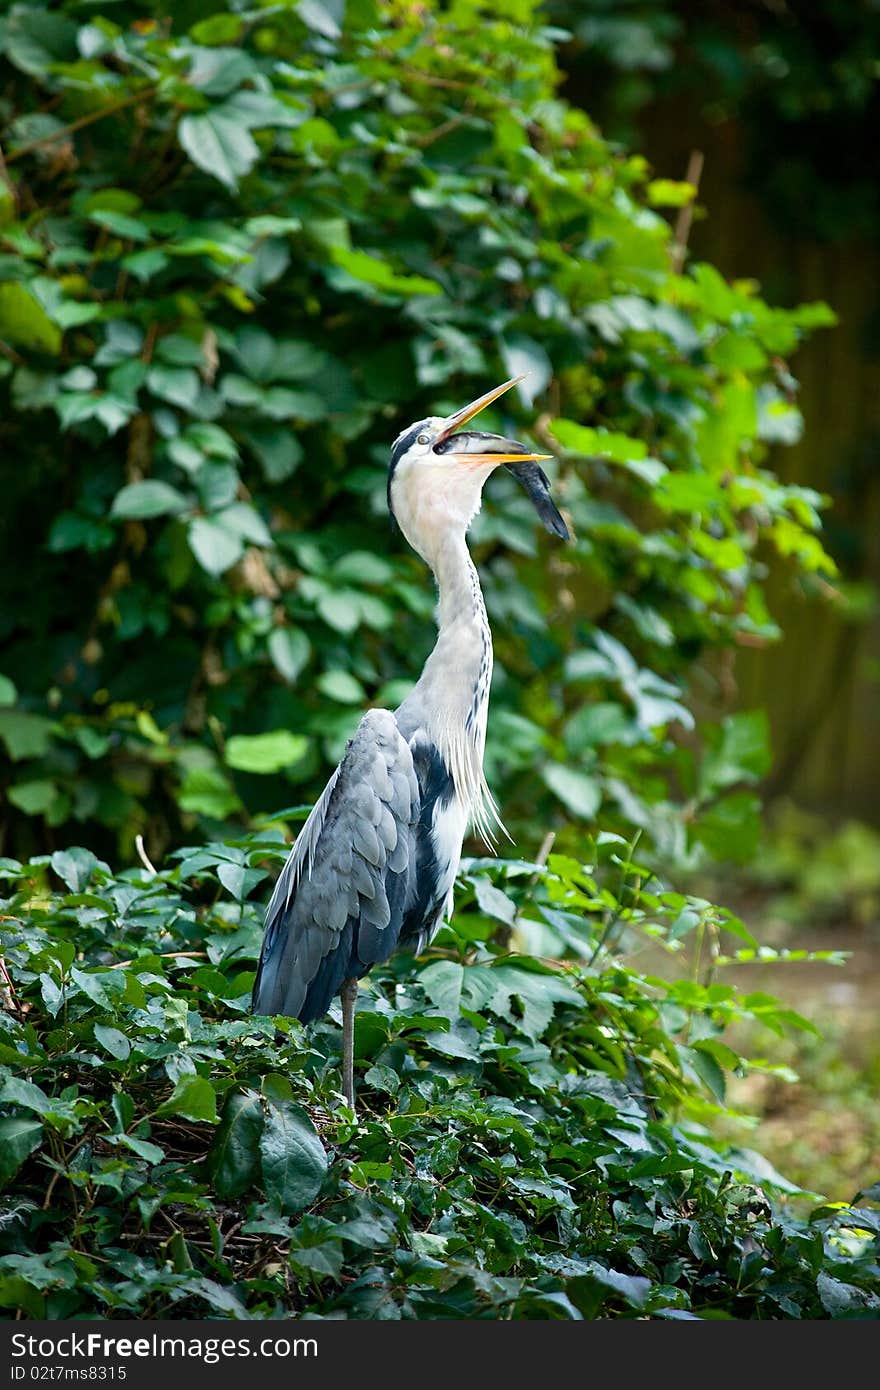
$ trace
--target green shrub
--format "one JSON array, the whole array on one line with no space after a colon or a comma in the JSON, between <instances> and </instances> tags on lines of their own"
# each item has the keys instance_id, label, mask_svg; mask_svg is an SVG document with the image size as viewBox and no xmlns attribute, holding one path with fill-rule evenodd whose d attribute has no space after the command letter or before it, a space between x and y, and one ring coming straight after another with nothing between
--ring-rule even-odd
<instances>
[{"instance_id":1,"label":"green shrub","mask_svg":"<svg viewBox=\"0 0 880 1390\"><path fill-rule=\"evenodd\" d=\"M725 1072L749 1067L723 1039L728 1023L755 1018L776 1029L809 1026L764 993L744 995L702 973L671 983L640 974L609 946L612 933L677 949L690 928L715 929L716 913L697 901L646 894L625 846L605 840L593 865L553 855L548 866L482 860L465 864L455 921L419 967L400 957L371 975L356 1018L359 1121L339 1102L338 1026L252 1018L246 1012L261 933L259 901L269 869L287 853L278 834L180 850L177 867L154 876L140 868L115 876L87 850L72 849L24 867L1 862L13 896L3 903L2 942L13 991L0 1014L0 1303L32 1317L345 1316L358 1318L877 1317L878 1188L857 1207L839 1203L796 1218L789 1201L798 1192L757 1153L715 1145L705 1123L724 1109ZM587 964L506 952L510 932L514 943L566 936Z\"/></svg>"},{"instance_id":2,"label":"green shrub","mask_svg":"<svg viewBox=\"0 0 880 1390\"><path fill-rule=\"evenodd\" d=\"M389 441L408 420L457 404L513 372L530 370L507 424L558 453L555 488L579 539L566 552L542 547L528 503L509 478L496 479L474 535L498 651L487 761L509 825L535 854L545 825L600 822L680 865L714 853L747 858L758 837L754 783L768 762L762 718L745 714L723 725L726 661L738 643L763 644L778 635L763 598L764 552L773 547L801 573L831 568L816 537L818 495L780 482L768 465L768 447L796 440L801 425L787 358L807 331L832 319L824 305L771 309L750 281L730 285L708 264L679 271L664 210L690 198L690 186L652 178L643 158L623 154L558 95L553 39L527 0L498 5L462 0L440 12L395 0L334 5L141 4L126 9L22 1L0 18L0 114L8 179L0 184L0 412L4 468L0 592L0 745L9 815L7 847L20 856L85 838L100 852L130 860L138 831L158 857L185 832L230 833L252 814L310 798L320 787L366 702L394 703L430 648L432 593L420 563L399 543L389 547L384 494ZM705 729L690 735L695 689Z\"/></svg>"}]
</instances>

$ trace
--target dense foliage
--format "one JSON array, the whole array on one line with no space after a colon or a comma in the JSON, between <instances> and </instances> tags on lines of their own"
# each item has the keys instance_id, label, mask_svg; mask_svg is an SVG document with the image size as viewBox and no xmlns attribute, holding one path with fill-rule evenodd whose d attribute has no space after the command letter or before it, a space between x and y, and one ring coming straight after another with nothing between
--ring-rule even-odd
<instances>
[{"instance_id":1,"label":"dense foliage","mask_svg":"<svg viewBox=\"0 0 880 1390\"><path fill-rule=\"evenodd\" d=\"M441 12L404 0L126 5L20 2L0 19L0 441L5 459L0 624L0 737L6 805L0 1030L0 1303L30 1315L667 1316L868 1317L878 1310L875 1207L818 1208L809 1221L767 1201L795 1193L757 1154L716 1146L707 1127L724 1104L726 1073L747 1069L724 1030L742 1018L797 1029L804 1022L763 993L741 995L714 971L759 949L741 921L669 885L701 859L748 857L760 831L755 786L769 764L764 716L724 710L733 650L778 636L761 588L772 549L800 573L832 571L817 537L821 497L776 478L767 454L801 429L787 355L831 314L821 304L783 311L686 256L663 217L693 195L620 151L556 93L555 33L535 17L532 0L454 0ZM554 488L578 539L552 552L511 479L495 479L473 537L497 644L488 773L525 859L471 861L459 886L457 915L427 962L396 961L372 976L356 1022L362 1109L358 1125L339 1103L336 1023L275 1025L246 1015L269 875L366 703L395 703L430 648L432 595L421 564L387 532L385 485L389 442L410 420L451 407L528 368L504 425L555 452ZM618 953L647 943L689 966L670 984ZM98 855L131 864L138 833L157 864L112 872ZM547 828L561 853L532 865Z\"/></svg>"},{"instance_id":2,"label":"dense foliage","mask_svg":"<svg viewBox=\"0 0 880 1390\"><path fill-rule=\"evenodd\" d=\"M717 720L734 643L763 644L777 634L762 597L763 547L773 547L802 569L829 567L816 536L818 496L775 479L767 446L796 439L800 421L786 358L809 327L830 321L825 308L770 309L749 282L729 285L707 264L676 270L680 254L658 209L692 195L606 143L587 118L555 97L554 35L533 20L531 0L498 7L462 0L438 14L403 3L261 7L139 4L120 17L71 4L16 3L0 23L0 108L7 173L0 209L0 439L14 466L4 478L3 550L17 559L0 577L0 730L12 852L56 847L88 835L95 849L129 858L140 830L157 859L196 818L212 833L315 792L365 704L393 702L429 650L431 595L420 562L388 538L384 492L389 440L412 418L460 403L512 371L531 370L508 425L558 453L557 490L579 540L551 554L513 480L498 477L474 537L498 647L488 771L514 833L535 819L562 827L565 816L644 836L673 865L707 852L747 855L759 832L752 783L768 764L760 715L691 739L690 693Z\"/></svg>"},{"instance_id":3,"label":"dense foliage","mask_svg":"<svg viewBox=\"0 0 880 1390\"><path fill-rule=\"evenodd\" d=\"M667 894L642 895L626 847L605 839L587 866L555 855L547 867L482 860L465 865L455 923L416 971L405 959L372 974L357 1017L359 1121L339 1101L338 1025L331 1018L307 1031L292 1021L252 1020L246 1012L261 931L260 908L247 898L287 850L279 835L179 850L177 867L152 877L142 868L115 877L86 850L57 851L49 862L1 866L13 895L3 907L5 954L14 989L0 1020L0 1180L15 1187L0 1200L0 1305L30 1316L468 1318L694 1317L873 1318L880 1312L880 1189L798 1218L772 1198L796 1191L755 1152L714 1146L704 1123L723 1103L725 1071L748 1066L722 1039L730 1022L756 1018L775 1029L806 1025L763 993L743 996L705 971L712 951L694 952L693 975L672 983L639 972L613 949L614 939L658 943L657 910L676 914L664 941L675 951L702 905ZM544 942L547 931L566 934L584 964L509 954L502 943Z\"/></svg>"}]
</instances>

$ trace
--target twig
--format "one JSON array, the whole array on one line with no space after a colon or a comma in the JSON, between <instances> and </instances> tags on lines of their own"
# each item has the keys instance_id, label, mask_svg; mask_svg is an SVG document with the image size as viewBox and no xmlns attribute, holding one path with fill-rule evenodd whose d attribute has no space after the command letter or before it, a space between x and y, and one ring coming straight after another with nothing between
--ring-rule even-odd
<instances>
[{"instance_id":1,"label":"twig","mask_svg":"<svg viewBox=\"0 0 880 1390\"><path fill-rule=\"evenodd\" d=\"M70 123L36 139L30 141L10 153L6 158L7 164L11 163L41 146L57 142L85 127L155 94L156 87L146 87L99 110L87 114Z\"/></svg>"},{"instance_id":2,"label":"twig","mask_svg":"<svg viewBox=\"0 0 880 1390\"><path fill-rule=\"evenodd\" d=\"M690 155L685 181L694 187L694 196L679 211L675 226L671 258L673 271L678 274L682 273L693 217L694 205L704 165L704 155L700 150L693 150Z\"/></svg>"},{"instance_id":3,"label":"twig","mask_svg":"<svg viewBox=\"0 0 880 1390\"><path fill-rule=\"evenodd\" d=\"M556 837L556 832L552 830L546 833L542 841L535 862L535 870L526 886L522 902L515 915L512 923L495 934L495 940L504 948L509 947L512 936L519 926L521 921L523 909L530 900L535 887L540 877L541 871L546 865Z\"/></svg>"},{"instance_id":4,"label":"twig","mask_svg":"<svg viewBox=\"0 0 880 1390\"><path fill-rule=\"evenodd\" d=\"M5 962L4 958L0 955L0 979L2 983L0 987L0 1004L7 1012L17 1014L19 1018L24 1018L24 1013L16 995L12 980Z\"/></svg>"},{"instance_id":5,"label":"twig","mask_svg":"<svg viewBox=\"0 0 880 1390\"><path fill-rule=\"evenodd\" d=\"M151 877L156 877L158 872L150 860L145 848L143 838L141 834L137 834L135 838L135 845L138 856Z\"/></svg>"},{"instance_id":6,"label":"twig","mask_svg":"<svg viewBox=\"0 0 880 1390\"><path fill-rule=\"evenodd\" d=\"M156 953L159 958L207 958L207 951L169 951L171 952ZM115 963L108 967L110 969L119 969L126 968L136 963L136 957L122 962Z\"/></svg>"},{"instance_id":7,"label":"twig","mask_svg":"<svg viewBox=\"0 0 880 1390\"><path fill-rule=\"evenodd\" d=\"M13 205L13 208L17 210L18 206L18 197L17 190L10 177L7 170L2 148L0 146L0 181L7 189Z\"/></svg>"}]
</instances>

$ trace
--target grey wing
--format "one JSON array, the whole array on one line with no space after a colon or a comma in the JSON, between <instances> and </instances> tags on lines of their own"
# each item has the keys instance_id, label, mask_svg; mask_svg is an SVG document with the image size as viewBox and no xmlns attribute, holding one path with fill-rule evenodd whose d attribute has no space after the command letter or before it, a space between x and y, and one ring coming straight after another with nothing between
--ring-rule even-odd
<instances>
[{"instance_id":1,"label":"grey wing","mask_svg":"<svg viewBox=\"0 0 880 1390\"><path fill-rule=\"evenodd\" d=\"M387 959L396 947L417 868L415 845L420 809L420 792L409 745L401 735L393 713L373 709L364 716L337 769L303 827L280 876L267 910L265 933L251 1006L256 1014L285 1015L308 1021L324 1013L345 979L362 976L372 964Z\"/></svg>"}]
</instances>

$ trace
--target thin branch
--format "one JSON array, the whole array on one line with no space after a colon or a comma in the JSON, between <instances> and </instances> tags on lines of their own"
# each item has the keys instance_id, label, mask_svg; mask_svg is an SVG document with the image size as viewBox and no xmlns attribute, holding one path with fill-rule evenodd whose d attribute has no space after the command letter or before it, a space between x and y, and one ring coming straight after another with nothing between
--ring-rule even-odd
<instances>
[{"instance_id":1,"label":"thin branch","mask_svg":"<svg viewBox=\"0 0 880 1390\"><path fill-rule=\"evenodd\" d=\"M10 974L6 965L4 958L0 955L0 995L0 1006L8 1012L17 1014L19 1018L24 1018L24 1012L17 998Z\"/></svg>"},{"instance_id":2,"label":"thin branch","mask_svg":"<svg viewBox=\"0 0 880 1390\"><path fill-rule=\"evenodd\" d=\"M151 877L155 877L159 874L157 870L150 860L145 848L143 838L141 834L137 834L135 838L135 845L138 856Z\"/></svg>"},{"instance_id":3,"label":"thin branch","mask_svg":"<svg viewBox=\"0 0 880 1390\"><path fill-rule=\"evenodd\" d=\"M557 835L554 830L550 830L545 835L542 841L535 862L535 870L529 880L524 893L522 902L510 925L500 927L494 935L494 940L505 949L509 948L512 937L520 925L524 908L530 902L542 871L545 867Z\"/></svg>"},{"instance_id":4,"label":"thin branch","mask_svg":"<svg viewBox=\"0 0 880 1390\"><path fill-rule=\"evenodd\" d=\"M207 951L171 951L169 952L156 953L159 958L207 958ZM108 968L110 969L121 969L126 968L136 963L136 958L132 958L121 962L115 963Z\"/></svg>"},{"instance_id":5,"label":"thin branch","mask_svg":"<svg viewBox=\"0 0 880 1390\"><path fill-rule=\"evenodd\" d=\"M7 170L2 147L0 147L0 181L6 188L12 201L13 207L17 212L18 206L18 195L17 190L10 177Z\"/></svg>"},{"instance_id":6,"label":"thin branch","mask_svg":"<svg viewBox=\"0 0 880 1390\"><path fill-rule=\"evenodd\" d=\"M671 259L673 271L678 274L682 273L693 218L694 206L704 166L704 155L700 150L693 150L690 155L685 181L694 187L694 195L687 204L681 207L675 225Z\"/></svg>"},{"instance_id":7,"label":"thin branch","mask_svg":"<svg viewBox=\"0 0 880 1390\"><path fill-rule=\"evenodd\" d=\"M85 127L155 94L156 89L153 85L139 90L99 110L89 113L66 125L45 135L30 141L10 153L6 158L7 165L15 161L39 147L57 142Z\"/></svg>"}]
</instances>

